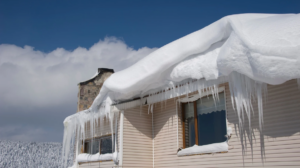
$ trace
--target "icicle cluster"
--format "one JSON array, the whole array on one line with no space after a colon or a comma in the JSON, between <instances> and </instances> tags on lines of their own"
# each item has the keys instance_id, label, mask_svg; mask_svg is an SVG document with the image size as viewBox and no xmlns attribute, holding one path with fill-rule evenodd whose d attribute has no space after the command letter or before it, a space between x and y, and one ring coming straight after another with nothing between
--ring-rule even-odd
<instances>
[{"instance_id":1,"label":"icicle cluster","mask_svg":"<svg viewBox=\"0 0 300 168\"><path fill-rule=\"evenodd\" d=\"M67 161L67 157L71 151L71 147L75 142L76 153L76 157L77 157L81 148L85 149L84 148L83 144L81 142L87 138L86 136L87 126L89 129L89 134L93 142L93 140L95 133L96 128L95 130L96 125L101 124L105 119L109 119L110 124L112 133L112 138L113 142L116 141L114 138L113 134L114 130L113 128L118 126L116 124L114 127L113 123L117 124L117 120L118 112L111 109L112 107L111 105L112 103L109 97L107 98L106 98L104 102L102 102L98 108L98 111L91 111L91 109L88 109L71 116L67 117L64 122L64 129L63 148L63 152L62 154L65 167L66 167ZM117 160L117 154L113 154L116 159L113 161ZM117 142L113 143L113 148L116 143Z\"/></svg>"}]
</instances>

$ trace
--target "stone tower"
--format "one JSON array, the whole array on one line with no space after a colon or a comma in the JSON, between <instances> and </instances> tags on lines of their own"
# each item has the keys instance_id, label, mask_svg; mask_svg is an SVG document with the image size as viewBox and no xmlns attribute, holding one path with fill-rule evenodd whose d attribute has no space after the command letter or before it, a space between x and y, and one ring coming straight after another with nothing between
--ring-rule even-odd
<instances>
[{"instance_id":1,"label":"stone tower","mask_svg":"<svg viewBox=\"0 0 300 168\"><path fill-rule=\"evenodd\" d=\"M98 72L95 76L88 80L83 82L80 82L78 85L79 89L78 96L78 101L77 112L87 109L91 106L94 100L98 94L104 82L114 71L113 69L102 68L98 68Z\"/></svg>"}]
</instances>

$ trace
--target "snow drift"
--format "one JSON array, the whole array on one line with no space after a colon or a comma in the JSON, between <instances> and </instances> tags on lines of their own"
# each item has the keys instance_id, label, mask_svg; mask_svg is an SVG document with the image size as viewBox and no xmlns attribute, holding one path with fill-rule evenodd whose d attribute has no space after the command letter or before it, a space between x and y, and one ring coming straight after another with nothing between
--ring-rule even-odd
<instances>
[{"instance_id":1,"label":"snow drift","mask_svg":"<svg viewBox=\"0 0 300 168\"><path fill-rule=\"evenodd\" d=\"M192 91L198 90L200 95L204 88L212 91L218 100L218 84L225 81L229 83L232 103L238 115L240 127L242 129L244 112L251 120L252 98L256 98L259 111L260 128L262 129L263 115L262 99L266 91L266 85L269 84L275 85L283 83L288 80L300 78L300 14L240 14L225 17L204 28L170 43L153 52L132 66L122 71L115 73L105 81L103 86L90 109L83 113L89 113L85 120L91 120L95 114L98 116L107 116L111 115L110 105L120 101L150 95L147 99L148 104L154 103L166 99L190 93ZM75 114L65 119L65 131L64 144L66 148L74 135L76 126L82 126L82 120L77 123L80 114ZM158 96L159 98L155 100L152 98L160 91L170 91L167 96ZM67 128L72 125L73 128Z\"/></svg>"}]
</instances>

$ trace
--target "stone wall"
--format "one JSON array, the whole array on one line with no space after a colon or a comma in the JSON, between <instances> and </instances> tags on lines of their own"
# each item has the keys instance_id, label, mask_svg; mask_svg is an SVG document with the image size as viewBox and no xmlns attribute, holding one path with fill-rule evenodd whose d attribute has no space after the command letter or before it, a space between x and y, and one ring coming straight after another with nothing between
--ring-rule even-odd
<instances>
[{"instance_id":1,"label":"stone wall","mask_svg":"<svg viewBox=\"0 0 300 168\"><path fill-rule=\"evenodd\" d=\"M78 101L77 112L87 109L91 106L94 100L99 93L100 90L104 82L113 72L100 72L96 77L88 81L84 82L78 84Z\"/></svg>"}]
</instances>

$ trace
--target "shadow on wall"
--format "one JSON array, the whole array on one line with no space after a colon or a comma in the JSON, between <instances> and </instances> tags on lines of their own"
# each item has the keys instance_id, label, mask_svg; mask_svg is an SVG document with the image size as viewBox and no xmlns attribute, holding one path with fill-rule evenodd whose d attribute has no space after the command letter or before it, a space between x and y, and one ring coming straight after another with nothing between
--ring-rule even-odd
<instances>
[{"instance_id":1,"label":"shadow on wall","mask_svg":"<svg viewBox=\"0 0 300 168\"><path fill-rule=\"evenodd\" d=\"M154 137L156 137L160 131L163 131L163 128L167 129L165 133L169 134L172 128L176 127L176 108L174 99L171 99L153 104L153 115L154 133ZM149 111L148 113L148 105L145 106L144 105L141 112L140 107L133 108L128 111L130 114L125 114L126 119L130 122L133 127L137 129L140 133L152 139L152 113ZM178 113L180 113L180 109L178 109ZM178 150L176 148L174 151ZM177 124L180 125L180 123ZM126 109L125 112L126 113Z\"/></svg>"},{"instance_id":2,"label":"shadow on wall","mask_svg":"<svg viewBox=\"0 0 300 168\"><path fill-rule=\"evenodd\" d=\"M290 80L283 84L274 86L268 84L268 93L266 97L264 97L263 108L263 129L261 132L259 128L257 102L253 101L253 105L254 113L251 117L251 129L249 129L249 124L247 116L245 114L244 125L244 129L239 133L239 125L238 120L234 119L234 117L228 117L228 121L234 124L237 136L239 136L242 145L243 157L247 151L247 139L251 148L252 160L253 158L253 142L256 142L258 137L256 137L254 133L259 132L259 137L261 152L261 158L264 163L266 159L265 146L265 138L270 138L274 139L282 137L289 137L295 134L300 132L300 114L299 116L300 108L300 92L296 80Z\"/></svg>"},{"instance_id":3,"label":"shadow on wall","mask_svg":"<svg viewBox=\"0 0 300 168\"><path fill-rule=\"evenodd\" d=\"M170 99L165 101L159 102L155 104L154 105L153 111L154 111L154 136L155 138L160 134L158 133L165 134L169 137L174 137L175 140L173 141L176 141L176 135L177 137L176 128L177 124L176 111L176 100L178 99ZM178 114L182 112L180 110L178 107ZM177 151L177 145L174 150L175 151ZM179 126L182 123L178 123Z\"/></svg>"},{"instance_id":4,"label":"shadow on wall","mask_svg":"<svg viewBox=\"0 0 300 168\"><path fill-rule=\"evenodd\" d=\"M148 106L142 106L142 108L138 107L137 107L127 110L124 111L124 116L132 126L133 128L137 129L138 132L148 137L148 138L152 138L152 115L150 112L148 115ZM130 129L132 129L131 127Z\"/></svg>"}]
</instances>

